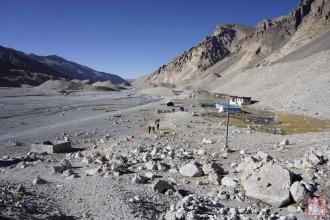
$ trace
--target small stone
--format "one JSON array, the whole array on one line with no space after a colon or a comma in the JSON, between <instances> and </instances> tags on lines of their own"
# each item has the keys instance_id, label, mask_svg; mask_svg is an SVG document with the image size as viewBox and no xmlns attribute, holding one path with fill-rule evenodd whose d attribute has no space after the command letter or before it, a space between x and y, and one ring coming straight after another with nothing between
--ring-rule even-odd
<instances>
[{"instance_id":1,"label":"small stone","mask_svg":"<svg viewBox=\"0 0 330 220\"><path fill-rule=\"evenodd\" d=\"M175 168L172 168L168 170L168 172L174 174L178 172L179 171Z\"/></svg>"},{"instance_id":2,"label":"small stone","mask_svg":"<svg viewBox=\"0 0 330 220\"><path fill-rule=\"evenodd\" d=\"M299 212L295 206L291 205L290 205L287 207L287 211L291 213L298 213Z\"/></svg>"},{"instance_id":3,"label":"small stone","mask_svg":"<svg viewBox=\"0 0 330 220\"><path fill-rule=\"evenodd\" d=\"M290 212L289 216L286 217L287 220L297 220L297 217L295 216L291 213Z\"/></svg>"},{"instance_id":4,"label":"small stone","mask_svg":"<svg viewBox=\"0 0 330 220\"><path fill-rule=\"evenodd\" d=\"M197 180L196 183L197 186L206 185L207 185L207 183L200 180Z\"/></svg>"},{"instance_id":5,"label":"small stone","mask_svg":"<svg viewBox=\"0 0 330 220\"><path fill-rule=\"evenodd\" d=\"M38 176L38 177L33 180L32 183L33 185L46 184L47 182L47 181L43 179Z\"/></svg>"},{"instance_id":6,"label":"small stone","mask_svg":"<svg viewBox=\"0 0 330 220\"><path fill-rule=\"evenodd\" d=\"M95 168L83 171L89 176L92 176L98 173L100 169L99 167L97 168Z\"/></svg>"},{"instance_id":7,"label":"small stone","mask_svg":"<svg viewBox=\"0 0 330 220\"><path fill-rule=\"evenodd\" d=\"M140 197L138 196L134 196L134 197L129 199L129 202L134 203L141 201Z\"/></svg>"},{"instance_id":8,"label":"small stone","mask_svg":"<svg viewBox=\"0 0 330 220\"><path fill-rule=\"evenodd\" d=\"M211 172L208 176L208 181L210 184L219 185L221 184L221 181L222 177L216 172L215 171Z\"/></svg>"},{"instance_id":9,"label":"small stone","mask_svg":"<svg viewBox=\"0 0 330 220\"><path fill-rule=\"evenodd\" d=\"M113 176L118 177L122 174L121 173L117 171L114 171L113 174Z\"/></svg>"},{"instance_id":10,"label":"small stone","mask_svg":"<svg viewBox=\"0 0 330 220\"><path fill-rule=\"evenodd\" d=\"M205 153L206 152L202 149L199 149L197 152L198 155L204 155Z\"/></svg>"},{"instance_id":11,"label":"small stone","mask_svg":"<svg viewBox=\"0 0 330 220\"><path fill-rule=\"evenodd\" d=\"M151 179L153 179L157 176L152 172L148 172L144 174L145 177Z\"/></svg>"},{"instance_id":12,"label":"small stone","mask_svg":"<svg viewBox=\"0 0 330 220\"><path fill-rule=\"evenodd\" d=\"M158 163L157 168L158 171L164 171L168 169L170 167L165 163Z\"/></svg>"},{"instance_id":13,"label":"small stone","mask_svg":"<svg viewBox=\"0 0 330 220\"><path fill-rule=\"evenodd\" d=\"M288 139L284 139L281 143L280 141L280 146L290 145L289 144L289 140Z\"/></svg>"},{"instance_id":14,"label":"small stone","mask_svg":"<svg viewBox=\"0 0 330 220\"><path fill-rule=\"evenodd\" d=\"M218 163L214 162L210 162L208 163L204 163L202 167L202 169L205 175L207 175L214 171L219 173L222 174L224 173L224 171L220 166Z\"/></svg>"},{"instance_id":15,"label":"small stone","mask_svg":"<svg viewBox=\"0 0 330 220\"><path fill-rule=\"evenodd\" d=\"M137 173L133 176L132 181L132 183L144 184L149 179L147 178L146 177L141 175L138 173Z\"/></svg>"},{"instance_id":16,"label":"small stone","mask_svg":"<svg viewBox=\"0 0 330 220\"><path fill-rule=\"evenodd\" d=\"M316 152L313 152L309 153L309 155L308 160L310 161L315 165L319 165L324 163L324 162L323 158L315 153Z\"/></svg>"},{"instance_id":17,"label":"small stone","mask_svg":"<svg viewBox=\"0 0 330 220\"><path fill-rule=\"evenodd\" d=\"M212 144L215 142L213 140L204 138L202 142L204 144Z\"/></svg>"},{"instance_id":18,"label":"small stone","mask_svg":"<svg viewBox=\"0 0 330 220\"><path fill-rule=\"evenodd\" d=\"M316 191L316 188L313 182L308 182L308 181L303 179L303 180L300 181L300 182L308 191L312 193Z\"/></svg>"},{"instance_id":19,"label":"small stone","mask_svg":"<svg viewBox=\"0 0 330 220\"><path fill-rule=\"evenodd\" d=\"M156 181L152 186L153 191L157 193L164 193L168 190L174 190L174 189L173 185L172 185L166 181L161 179L160 179Z\"/></svg>"},{"instance_id":20,"label":"small stone","mask_svg":"<svg viewBox=\"0 0 330 220\"><path fill-rule=\"evenodd\" d=\"M258 151L256 155L254 156L255 158L263 161L263 162L267 162L271 160L272 158L267 154L261 151Z\"/></svg>"},{"instance_id":21,"label":"small stone","mask_svg":"<svg viewBox=\"0 0 330 220\"><path fill-rule=\"evenodd\" d=\"M64 171L62 175L66 176L67 177L71 176L73 173L74 175L74 173L73 169L68 169Z\"/></svg>"},{"instance_id":22,"label":"small stone","mask_svg":"<svg viewBox=\"0 0 330 220\"><path fill-rule=\"evenodd\" d=\"M65 178L68 180L74 179L77 178L81 177L77 174L75 173Z\"/></svg>"},{"instance_id":23,"label":"small stone","mask_svg":"<svg viewBox=\"0 0 330 220\"><path fill-rule=\"evenodd\" d=\"M223 185L229 188L238 188L239 184L239 180L235 177L233 177L231 176L227 175L223 177L221 181L221 185Z\"/></svg>"},{"instance_id":24,"label":"small stone","mask_svg":"<svg viewBox=\"0 0 330 220\"><path fill-rule=\"evenodd\" d=\"M146 163L145 164L146 169L152 171L158 170L157 169L157 163L155 161L151 160Z\"/></svg>"},{"instance_id":25,"label":"small stone","mask_svg":"<svg viewBox=\"0 0 330 220\"><path fill-rule=\"evenodd\" d=\"M301 202L306 200L307 199L307 195L305 187L299 182L297 181L295 182L291 185L290 190L292 196L295 202Z\"/></svg>"},{"instance_id":26,"label":"small stone","mask_svg":"<svg viewBox=\"0 0 330 220\"><path fill-rule=\"evenodd\" d=\"M87 165L93 162L93 159L91 158L84 157L82 161L83 164Z\"/></svg>"}]
</instances>

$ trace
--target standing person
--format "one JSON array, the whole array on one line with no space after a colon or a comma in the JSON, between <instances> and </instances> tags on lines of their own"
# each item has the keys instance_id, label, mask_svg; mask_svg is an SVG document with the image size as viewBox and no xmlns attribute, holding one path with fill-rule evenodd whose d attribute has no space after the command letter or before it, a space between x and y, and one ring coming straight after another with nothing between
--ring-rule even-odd
<instances>
[{"instance_id":1,"label":"standing person","mask_svg":"<svg viewBox=\"0 0 330 220\"><path fill-rule=\"evenodd\" d=\"M155 122L155 124L156 126L158 132L159 130L160 119L156 119Z\"/></svg>"}]
</instances>

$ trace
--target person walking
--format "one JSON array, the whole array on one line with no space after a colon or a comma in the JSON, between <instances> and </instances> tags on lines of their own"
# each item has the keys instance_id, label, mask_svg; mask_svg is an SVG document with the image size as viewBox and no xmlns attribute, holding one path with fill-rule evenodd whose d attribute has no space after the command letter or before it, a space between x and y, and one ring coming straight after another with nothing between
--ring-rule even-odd
<instances>
[{"instance_id":1,"label":"person walking","mask_svg":"<svg viewBox=\"0 0 330 220\"><path fill-rule=\"evenodd\" d=\"M155 122L155 126L156 124L157 131L159 131L160 121L160 119L156 119Z\"/></svg>"}]
</instances>

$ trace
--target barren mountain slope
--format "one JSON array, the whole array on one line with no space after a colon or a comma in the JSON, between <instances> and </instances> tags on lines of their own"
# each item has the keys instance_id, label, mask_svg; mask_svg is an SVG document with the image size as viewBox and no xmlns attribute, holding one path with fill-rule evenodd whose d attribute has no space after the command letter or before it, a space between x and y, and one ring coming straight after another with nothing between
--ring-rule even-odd
<instances>
[{"instance_id":1,"label":"barren mountain slope","mask_svg":"<svg viewBox=\"0 0 330 220\"><path fill-rule=\"evenodd\" d=\"M61 57L55 55L45 56L39 56L32 54L28 55L34 59L44 64L65 75L66 77L76 79L84 80L88 79L92 82L102 81L106 81L110 80L115 83L118 84L127 82L127 81L116 75L102 72L94 70L90 68L74 62L69 61Z\"/></svg>"},{"instance_id":2,"label":"barren mountain slope","mask_svg":"<svg viewBox=\"0 0 330 220\"><path fill-rule=\"evenodd\" d=\"M127 81L116 75L100 72L79 64L66 60L65 59L54 55L50 56L39 56L32 54L28 54L12 49L0 46L0 87L18 87L23 84L37 86L49 80L64 78L65 79L74 79L89 80L92 82L112 80L111 81L118 84L123 83L128 83Z\"/></svg>"},{"instance_id":3,"label":"barren mountain slope","mask_svg":"<svg viewBox=\"0 0 330 220\"><path fill-rule=\"evenodd\" d=\"M187 52L176 58L168 64L163 66L153 73L147 76L142 77L134 82L135 87L136 86L164 83L185 84L212 75L218 77L238 70L249 69L261 66L269 65L287 56L312 41L329 28L330 20L330 0L302 0L298 8L289 13L287 16L282 16L272 20L265 20L260 22L254 30L241 25L223 25L215 31L213 36L207 38L201 43Z\"/></svg>"},{"instance_id":4,"label":"barren mountain slope","mask_svg":"<svg viewBox=\"0 0 330 220\"><path fill-rule=\"evenodd\" d=\"M181 55L173 59L170 63L159 68L158 70L151 74L140 78L134 82L134 86L144 85L149 83L153 84L164 83L174 83L191 79L196 79L200 77L200 72L204 71L233 52L237 50L237 45L249 35L253 32L253 27L236 24L230 24L228 25L219 25L212 36L206 37L205 40L196 46L185 52Z\"/></svg>"},{"instance_id":5,"label":"barren mountain slope","mask_svg":"<svg viewBox=\"0 0 330 220\"><path fill-rule=\"evenodd\" d=\"M11 49L0 46L0 86L18 86L21 84L38 85L45 81L52 79L57 79L65 76L61 73L53 69L48 66L28 57L25 53Z\"/></svg>"},{"instance_id":6,"label":"barren mountain slope","mask_svg":"<svg viewBox=\"0 0 330 220\"><path fill-rule=\"evenodd\" d=\"M326 50L330 50L330 31L328 28L328 30L322 33L314 39L308 43L286 56L276 61L275 63L292 61L302 59L312 55Z\"/></svg>"},{"instance_id":7,"label":"barren mountain slope","mask_svg":"<svg viewBox=\"0 0 330 220\"><path fill-rule=\"evenodd\" d=\"M305 114L311 116L330 119L330 65L330 49L300 60L275 64L270 66L253 69L242 72L234 72L223 77L213 84L214 91L234 95L252 96L253 99L259 101L258 106L282 112ZM210 78L196 84L197 86L202 87L213 80Z\"/></svg>"}]
</instances>

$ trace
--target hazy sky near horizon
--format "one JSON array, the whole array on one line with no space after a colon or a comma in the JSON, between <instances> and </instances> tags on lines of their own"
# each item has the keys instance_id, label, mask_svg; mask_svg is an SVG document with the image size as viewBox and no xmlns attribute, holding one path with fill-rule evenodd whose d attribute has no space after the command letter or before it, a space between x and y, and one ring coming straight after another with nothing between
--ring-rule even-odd
<instances>
[{"instance_id":1,"label":"hazy sky near horizon","mask_svg":"<svg viewBox=\"0 0 330 220\"><path fill-rule=\"evenodd\" d=\"M125 78L135 78L141 75L150 73L162 65L167 63L175 57L203 40L206 36L211 35L217 24L238 23L256 25L260 20L273 18L287 14L298 6L300 0L0 0L0 45L29 53L34 53L40 55L50 55L55 54L75 62L88 66L97 70L117 74Z\"/></svg>"}]
</instances>

